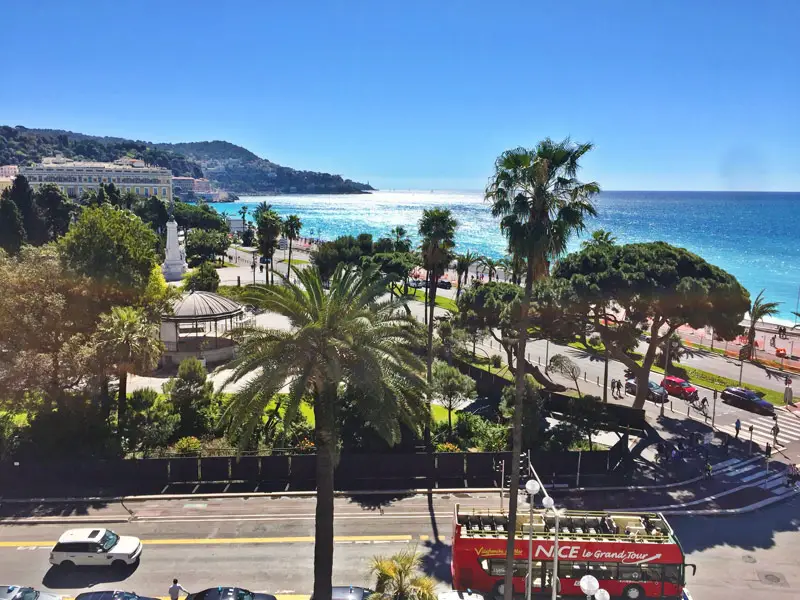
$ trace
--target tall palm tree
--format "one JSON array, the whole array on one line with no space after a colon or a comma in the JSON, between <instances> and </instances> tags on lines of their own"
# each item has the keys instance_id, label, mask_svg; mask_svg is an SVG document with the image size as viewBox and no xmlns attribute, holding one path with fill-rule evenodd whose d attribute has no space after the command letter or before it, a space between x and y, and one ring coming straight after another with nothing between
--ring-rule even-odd
<instances>
[{"instance_id":1,"label":"tall palm tree","mask_svg":"<svg viewBox=\"0 0 800 600\"><path fill-rule=\"evenodd\" d=\"M747 337L750 348L749 359L751 360L755 357L754 347L756 332L756 325L758 321L762 320L766 317L773 316L779 313L778 306L782 303L778 302L766 302L763 296L766 289L762 289L752 302L749 311L749 315L750 323Z\"/></svg>"},{"instance_id":2,"label":"tall palm tree","mask_svg":"<svg viewBox=\"0 0 800 600\"><path fill-rule=\"evenodd\" d=\"M486 256L482 256L479 261L479 263L483 268L484 271L488 273L488 281L491 283L493 275L496 275L498 267L500 266L498 261Z\"/></svg>"},{"instance_id":3,"label":"tall palm tree","mask_svg":"<svg viewBox=\"0 0 800 600\"><path fill-rule=\"evenodd\" d=\"M478 262L479 256L475 253L468 250L465 254L456 254L456 269L458 281L457 282L457 295L456 299L460 298L460 295L462 287L462 278L466 287L469 270L472 266Z\"/></svg>"},{"instance_id":4,"label":"tall palm tree","mask_svg":"<svg viewBox=\"0 0 800 600\"><path fill-rule=\"evenodd\" d=\"M243 230L246 229L247 224L246 219L246 215L247 215L249 211L249 207L245 205L240 208L238 212L241 216L243 223Z\"/></svg>"},{"instance_id":5,"label":"tall palm tree","mask_svg":"<svg viewBox=\"0 0 800 600\"><path fill-rule=\"evenodd\" d=\"M372 559L370 567L370 574L376 577L375 591L382 598L387 598L391 600L433 600L437 597L433 578L421 574L422 560L416 549L407 549L389 557L376 556Z\"/></svg>"},{"instance_id":6,"label":"tall palm tree","mask_svg":"<svg viewBox=\"0 0 800 600\"><path fill-rule=\"evenodd\" d=\"M582 183L576 178L580 159L593 148L592 144L573 144L568 138L556 143L547 137L533 149L518 148L504 152L495 162L495 172L486 189L485 198L492 203L492 215L501 217L500 226L508 241L510 253L527 261L524 292L520 308L516 357L515 384L516 401L513 419L512 445L514 456L521 455L522 437L522 404L525 393L525 370L524 365L533 281L549 274L549 262L565 252L570 235L585 228L585 218L597 214L591 199L600 191L597 183ZM504 599L511 600L513 591L512 584L515 528L508 529ZM520 472L518 460L511 460L511 490L518 490ZM509 502L509 522L515 523L517 515L517 493L512 493Z\"/></svg>"},{"instance_id":7,"label":"tall palm tree","mask_svg":"<svg viewBox=\"0 0 800 600\"><path fill-rule=\"evenodd\" d=\"M411 241L407 234L407 230L401 226L397 226L391 230L391 233L394 238L394 250L398 252L408 252L411 248Z\"/></svg>"},{"instance_id":8,"label":"tall palm tree","mask_svg":"<svg viewBox=\"0 0 800 600\"><path fill-rule=\"evenodd\" d=\"M279 237L283 228L283 223L278 213L265 203L263 203L257 208L256 215L257 213L256 224L258 245L260 253L269 259L269 267L270 283L274 284L274 254L277 249Z\"/></svg>"},{"instance_id":9,"label":"tall palm tree","mask_svg":"<svg viewBox=\"0 0 800 600\"><path fill-rule=\"evenodd\" d=\"M293 241L298 239L302 226L302 222L298 216L293 214L287 216L283 222L283 232L288 240L288 255L287 278L288 280L291 270L291 262Z\"/></svg>"},{"instance_id":10,"label":"tall palm tree","mask_svg":"<svg viewBox=\"0 0 800 600\"><path fill-rule=\"evenodd\" d=\"M95 335L95 342L98 352L112 366L118 378L117 424L120 429L126 410L127 392L127 377L129 373L144 372L155 368L163 350L163 345L159 338L159 325L147 319L143 310L127 306L114 306L110 312L101 316Z\"/></svg>"},{"instance_id":11,"label":"tall palm tree","mask_svg":"<svg viewBox=\"0 0 800 600\"><path fill-rule=\"evenodd\" d=\"M438 282L450 263L455 242L454 240L457 223L449 209L435 208L423 210L423 215L419 222L419 234L421 238L421 251L423 266L428 271L429 305L427 355L427 378L430 385L433 356L432 343L433 339L435 302Z\"/></svg>"},{"instance_id":12,"label":"tall palm tree","mask_svg":"<svg viewBox=\"0 0 800 600\"><path fill-rule=\"evenodd\" d=\"M581 245L582 248L614 246L617 240L617 239L610 231L599 229L592 232L590 239L583 241Z\"/></svg>"},{"instance_id":13,"label":"tall palm tree","mask_svg":"<svg viewBox=\"0 0 800 600\"><path fill-rule=\"evenodd\" d=\"M386 282L373 267L363 271L340 263L330 280L330 290L326 292L318 268L292 269L298 283L286 281L284 286L254 286L247 302L289 318L291 331L253 327L236 330L231 336L240 344L229 382L242 381L244 385L233 396L223 416L223 424L241 434L245 443L257 427L261 427L264 411L275 393L288 386L284 418L289 423L296 415L303 397L307 395L314 399L317 501L315 527L314 598L331 599L333 549L334 487L333 477L338 439L336 427L345 389L349 398L359 398L356 407L366 421L392 445L399 440L401 421L417 430L427 411L422 396L426 385L420 374L423 365L413 352L415 322L407 316L401 300L384 301Z\"/></svg>"},{"instance_id":14,"label":"tall palm tree","mask_svg":"<svg viewBox=\"0 0 800 600\"><path fill-rule=\"evenodd\" d=\"M259 218L263 215L267 213L272 210L272 205L267 203L266 201L262 201L257 205L253 211L253 218L255 222L258 222Z\"/></svg>"}]
</instances>

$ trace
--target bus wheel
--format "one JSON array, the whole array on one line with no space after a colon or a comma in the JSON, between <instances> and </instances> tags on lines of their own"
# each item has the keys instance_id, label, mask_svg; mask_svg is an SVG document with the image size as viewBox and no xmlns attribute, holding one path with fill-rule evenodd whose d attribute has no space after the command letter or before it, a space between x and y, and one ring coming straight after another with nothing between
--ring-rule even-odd
<instances>
[{"instance_id":1,"label":"bus wheel","mask_svg":"<svg viewBox=\"0 0 800 600\"><path fill-rule=\"evenodd\" d=\"M494 586L492 590L491 596L492 600L503 600L504 596L504 582L499 580Z\"/></svg>"},{"instance_id":2,"label":"bus wheel","mask_svg":"<svg viewBox=\"0 0 800 600\"><path fill-rule=\"evenodd\" d=\"M623 591L622 598L629 600L637 600L645 596L644 591L640 586L636 585L628 585Z\"/></svg>"}]
</instances>

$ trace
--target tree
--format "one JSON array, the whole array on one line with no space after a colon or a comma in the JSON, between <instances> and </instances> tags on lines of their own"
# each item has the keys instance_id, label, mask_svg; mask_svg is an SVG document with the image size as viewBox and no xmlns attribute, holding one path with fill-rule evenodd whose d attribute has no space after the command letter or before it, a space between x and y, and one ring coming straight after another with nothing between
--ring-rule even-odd
<instances>
[{"instance_id":1,"label":"tree","mask_svg":"<svg viewBox=\"0 0 800 600\"><path fill-rule=\"evenodd\" d=\"M454 237L457 223L449 209L434 208L424 209L423 215L419 222L419 234L421 238L421 250L423 266L428 272L430 314L428 320L427 355L427 383L432 384L433 345L434 315L436 293L439 279L444 273L452 258L452 252L455 245Z\"/></svg>"},{"instance_id":2,"label":"tree","mask_svg":"<svg viewBox=\"0 0 800 600\"><path fill-rule=\"evenodd\" d=\"M460 298L462 287L462 277L464 286L466 286L469 269L479 261L479 255L468 250L465 254L456 254L456 271L458 280L457 283L457 288L456 301Z\"/></svg>"},{"instance_id":3,"label":"tree","mask_svg":"<svg viewBox=\"0 0 800 600\"><path fill-rule=\"evenodd\" d=\"M192 357L184 360L180 363L176 377L170 379L161 387L179 416L176 437L195 436L201 436L208 432L214 424L211 417L212 402L214 395L214 385L212 381L208 381L206 367L196 358Z\"/></svg>"},{"instance_id":4,"label":"tree","mask_svg":"<svg viewBox=\"0 0 800 600\"><path fill-rule=\"evenodd\" d=\"M637 395L633 406L640 409L647 399L649 374L656 357L657 348L684 324L696 329L713 326L716 334L720 339L734 339L741 331L740 322L750 305L748 293L733 276L686 250L661 242L587 247L560 260L553 273L553 279L562 285L554 297L561 315L557 320L563 323L571 323L584 332L587 326L600 334L603 343L611 355L635 373L637 381ZM640 364L629 352L645 330L650 339Z\"/></svg>"},{"instance_id":5,"label":"tree","mask_svg":"<svg viewBox=\"0 0 800 600\"><path fill-rule=\"evenodd\" d=\"M283 235L287 238L288 242L287 280L288 279L291 271L291 260L292 256L293 242L298 239L303 224L299 217L299 216L293 214L286 217L283 222Z\"/></svg>"},{"instance_id":6,"label":"tree","mask_svg":"<svg viewBox=\"0 0 800 600\"><path fill-rule=\"evenodd\" d=\"M242 233L242 245L246 247L253 247L255 240L255 231L251 226L247 226Z\"/></svg>"},{"instance_id":7,"label":"tree","mask_svg":"<svg viewBox=\"0 0 800 600\"><path fill-rule=\"evenodd\" d=\"M549 366L549 370L560 374L566 378L571 380L574 384L579 397L581 397L578 381L581 374L581 369L579 365L566 356L561 354L556 354L550 358Z\"/></svg>"},{"instance_id":8,"label":"tree","mask_svg":"<svg viewBox=\"0 0 800 600\"><path fill-rule=\"evenodd\" d=\"M357 398L356 407L366 422L391 444L398 442L401 422L415 429L427 414L422 397L425 384L418 374L422 365L413 352L415 324L402 308L402 301L383 300L385 282L374 269L363 271L340 264L334 271L327 294L323 287L323 277L316 268L293 271L298 284L287 281L284 286L253 286L248 302L288 318L293 327L291 331L254 328L237 329L233 336L239 345L229 382L244 380L243 386L233 396L223 416L227 428L241 433L240 439L249 440L255 428L261 426L263 411L276 393L287 384L290 390L283 418L291 423L305 394L312 398L315 420L317 506L316 511L314 573L314 597L322 600L331 598L333 547L333 475L337 442L337 414L341 411L342 390Z\"/></svg>"},{"instance_id":9,"label":"tree","mask_svg":"<svg viewBox=\"0 0 800 600\"><path fill-rule=\"evenodd\" d=\"M522 405L522 446L523 450L534 449L540 446L541 435L548 425L542 414L544 403L539 387L535 379L530 375L526 375L525 380L524 395ZM516 393L514 386L509 385L502 388L501 399L498 409L506 422L512 423L515 415Z\"/></svg>"},{"instance_id":10,"label":"tree","mask_svg":"<svg viewBox=\"0 0 800 600\"><path fill-rule=\"evenodd\" d=\"M396 226L390 231L394 239L394 251L399 252L411 252L411 241L407 234L407 230L401 226Z\"/></svg>"},{"instance_id":11,"label":"tree","mask_svg":"<svg viewBox=\"0 0 800 600\"><path fill-rule=\"evenodd\" d=\"M469 331L486 331L499 343L506 353L506 361L511 369L515 369L514 362L514 346L518 337L517 313L522 293L519 287L512 284L494 281L467 289L458 300L457 304L459 311L455 318L456 325Z\"/></svg>"},{"instance_id":12,"label":"tree","mask_svg":"<svg viewBox=\"0 0 800 600\"><path fill-rule=\"evenodd\" d=\"M229 230L228 221L214 209L206 204L200 204L198 205L175 201L173 215L179 227L185 231L192 229L202 229L222 232L227 233Z\"/></svg>"},{"instance_id":13,"label":"tree","mask_svg":"<svg viewBox=\"0 0 800 600\"><path fill-rule=\"evenodd\" d=\"M311 263L319 270L323 280L328 281L340 263L356 266L361 265L363 256L370 256L372 252L372 237L368 234L361 234L357 238L350 235L340 236L333 241L320 244L311 254Z\"/></svg>"},{"instance_id":14,"label":"tree","mask_svg":"<svg viewBox=\"0 0 800 600\"><path fill-rule=\"evenodd\" d=\"M35 201L34 193L27 180L24 176L18 175L14 179L8 193L8 199L12 201L16 206L22 218L23 226L26 236L26 242L32 245L42 245L48 241L47 236L46 226L39 209Z\"/></svg>"},{"instance_id":15,"label":"tree","mask_svg":"<svg viewBox=\"0 0 800 600\"><path fill-rule=\"evenodd\" d=\"M124 443L123 449L128 453L142 453L146 458L152 450L166 447L174 435L178 425L179 417L174 411L172 404L153 389L146 388L134 391L128 398L128 409L125 414L125 421L119 425Z\"/></svg>"},{"instance_id":16,"label":"tree","mask_svg":"<svg viewBox=\"0 0 800 600\"><path fill-rule=\"evenodd\" d=\"M124 293L138 295L147 287L153 268L157 263L156 247L159 242L154 232L131 212L105 204L99 207L85 208L78 220L59 242L59 248L66 265L73 271L92 278L101 284L115 288Z\"/></svg>"},{"instance_id":17,"label":"tree","mask_svg":"<svg viewBox=\"0 0 800 600\"><path fill-rule=\"evenodd\" d=\"M394 251L394 241L390 238L386 237L382 237L377 240L374 245L374 253L390 253Z\"/></svg>"},{"instance_id":18,"label":"tree","mask_svg":"<svg viewBox=\"0 0 800 600\"><path fill-rule=\"evenodd\" d=\"M376 577L375 590L382 598L390 600L435 600L437 596L433 578L420 574L422 559L415 549L406 549L390 557L378 556L372 559L370 567L370 575Z\"/></svg>"},{"instance_id":19,"label":"tree","mask_svg":"<svg viewBox=\"0 0 800 600\"><path fill-rule=\"evenodd\" d=\"M475 398L475 381L470 377L461 373L457 368L440 361L435 361L433 365L433 380L431 388L432 393L448 411L448 432L452 434L452 412L458 409L469 401Z\"/></svg>"},{"instance_id":20,"label":"tree","mask_svg":"<svg viewBox=\"0 0 800 600\"><path fill-rule=\"evenodd\" d=\"M239 208L238 213L241 216L243 228L247 227L246 215L248 214L249 210L248 206L244 205Z\"/></svg>"},{"instance_id":21,"label":"tree","mask_svg":"<svg viewBox=\"0 0 800 600\"><path fill-rule=\"evenodd\" d=\"M114 306L110 313L102 315L95 334L94 343L100 352L111 365L118 380L117 423L124 423L127 401L127 378L129 373L146 372L156 367L164 347L159 338L159 325L147 320L142 310L124 306Z\"/></svg>"},{"instance_id":22,"label":"tree","mask_svg":"<svg viewBox=\"0 0 800 600\"><path fill-rule=\"evenodd\" d=\"M501 265L498 261L486 256L481 256L478 263L482 266L484 272L488 273L488 282L492 283L492 279L497 273L498 267Z\"/></svg>"},{"instance_id":23,"label":"tree","mask_svg":"<svg viewBox=\"0 0 800 600\"><path fill-rule=\"evenodd\" d=\"M53 241L65 235L72 221L76 208L73 202L54 184L45 184L38 189L34 195L35 202L40 212L44 223L45 233L48 241Z\"/></svg>"},{"instance_id":24,"label":"tree","mask_svg":"<svg viewBox=\"0 0 800 600\"><path fill-rule=\"evenodd\" d=\"M0 247L11 255L15 255L19 252L26 237L21 214L15 203L11 201L7 194L4 193L0 198Z\"/></svg>"},{"instance_id":25,"label":"tree","mask_svg":"<svg viewBox=\"0 0 800 600\"><path fill-rule=\"evenodd\" d=\"M525 286L519 313L519 333L517 355L519 362L524 360L527 340L529 312L534 278L542 278L548 274L550 261L564 253L570 236L583 229L586 217L597 214L590 199L600 191L596 183L583 184L576 178L580 159L592 148L591 144L573 144L568 138L559 143L547 138L531 150L520 148L504 152L495 162L495 174L487 187L485 197L492 202L492 215L501 218L500 226L508 241L509 253L526 263ZM508 529L504 598L508 600L512 598L514 530ZM520 454L522 416L515 413L513 424L512 449L515 456ZM525 382L525 368L518 368L515 375L515 385L518 398L523 398ZM519 489L519 461L512 461L511 489ZM515 523L517 512L517 494L512 494L509 503L509 521Z\"/></svg>"},{"instance_id":26,"label":"tree","mask_svg":"<svg viewBox=\"0 0 800 600\"><path fill-rule=\"evenodd\" d=\"M599 229L592 232L590 239L582 242L581 246L582 248L612 246L616 243L617 239L610 231Z\"/></svg>"},{"instance_id":27,"label":"tree","mask_svg":"<svg viewBox=\"0 0 800 600\"><path fill-rule=\"evenodd\" d=\"M133 212L152 228L157 233L163 235L166 231L166 225L169 218L169 214L165 202L156 196L150 196L141 198L128 191L123 198L123 203L126 207L130 204ZM176 217L179 227L182 223ZM186 229L186 221L183 225Z\"/></svg>"},{"instance_id":28,"label":"tree","mask_svg":"<svg viewBox=\"0 0 800 600\"><path fill-rule=\"evenodd\" d=\"M201 291L216 292L219 286L220 280L219 274L214 266L211 262L202 262L200 266L184 275L183 288L188 291Z\"/></svg>"},{"instance_id":29,"label":"tree","mask_svg":"<svg viewBox=\"0 0 800 600\"><path fill-rule=\"evenodd\" d=\"M268 258L269 267L271 274L271 283L274 283L274 255L278 246L278 242L283 226L281 219L277 212L270 208L259 205L256 220L256 224L258 247L261 254Z\"/></svg>"},{"instance_id":30,"label":"tree","mask_svg":"<svg viewBox=\"0 0 800 600\"><path fill-rule=\"evenodd\" d=\"M747 338L750 352L748 357L751 361L755 355L755 347L756 327L757 323L765 318L779 314L778 306L782 303L778 302L766 302L763 296L766 289L762 289L757 296L753 299L748 311L750 323L747 334Z\"/></svg>"},{"instance_id":31,"label":"tree","mask_svg":"<svg viewBox=\"0 0 800 600\"><path fill-rule=\"evenodd\" d=\"M216 261L217 256L224 256L230 244L228 236L222 232L199 229L191 229L186 236L185 248L189 266L193 267L209 261Z\"/></svg>"}]
</instances>

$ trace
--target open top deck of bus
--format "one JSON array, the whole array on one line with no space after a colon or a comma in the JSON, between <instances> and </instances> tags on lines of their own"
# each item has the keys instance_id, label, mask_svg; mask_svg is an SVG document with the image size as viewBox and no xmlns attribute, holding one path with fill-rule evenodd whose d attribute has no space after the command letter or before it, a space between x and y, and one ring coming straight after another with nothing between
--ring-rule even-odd
<instances>
[{"instance_id":1,"label":"open top deck of bus","mask_svg":"<svg viewBox=\"0 0 800 600\"><path fill-rule=\"evenodd\" d=\"M676 543L672 529L660 513L635 513L564 510L559 512L559 539L581 541L630 541L654 543ZM502 512L474 509L462 511L457 504L456 509L456 517L460 530L460 536L464 538L482 539L504 537L508 534L509 523L508 515ZM552 539L555 529L555 517L551 511L534 509L532 522L529 521L528 511L520 511L517 518L516 529L516 538L527 540L532 527L533 539L538 540Z\"/></svg>"}]
</instances>

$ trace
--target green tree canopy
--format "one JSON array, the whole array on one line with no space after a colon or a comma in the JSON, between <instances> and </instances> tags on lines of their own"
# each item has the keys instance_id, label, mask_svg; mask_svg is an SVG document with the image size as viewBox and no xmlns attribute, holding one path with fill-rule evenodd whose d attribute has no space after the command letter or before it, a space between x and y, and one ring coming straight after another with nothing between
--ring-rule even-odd
<instances>
[{"instance_id":1,"label":"green tree canopy","mask_svg":"<svg viewBox=\"0 0 800 600\"><path fill-rule=\"evenodd\" d=\"M39 209L35 201L35 195L26 178L19 174L13 181L8 193L8 197L16 206L22 218L24 228L26 235L26 242L32 245L41 245L48 242L47 227Z\"/></svg>"},{"instance_id":2,"label":"green tree canopy","mask_svg":"<svg viewBox=\"0 0 800 600\"><path fill-rule=\"evenodd\" d=\"M436 400L448 410L448 431L452 433L452 412L459 409L468 402L475 398L475 381L467 375L461 373L458 368L449 365L442 361L434 361L432 369L432 379L431 392Z\"/></svg>"},{"instance_id":3,"label":"green tree canopy","mask_svg":"<svg viewBox=\"0 0 800 600\"><path fill-rule=\"evenodd\" d=\"M190 266L196 266L204 262L213 261L219 256L224 256L230 244L230 241L227 234L218 231L199 229L193 229L188 232L186 238L185 247L187 259Z\"/></svg>"},{"instance_id":4,"label":"green tree canopy","mask_svg":"<svg viewBox=\"0 0 800 600\"><path fill-rule=\"evenodd\" d=\"M341 236L331 242L325 242L319 245L311 254L311 263L318 268L323 279L328 281L340 263L357 266L361 264L362 256L370 256L372 252L372 237L368 234L361 234L357 238L351 235Z\"/></svg>"},{"instance_id":5,"label":"green tree canopy","mask_svg":"<svg viewBox=\"0 0 800 600\"><path fill-rule=\"evenodd\" d=\"M611 355L637 373L638 392L634 406L638 408L644 405L648 390L647 381L659 345L684 324L698 329L710 325L720 339L732 339L741 333L740 323L749 306L749 294L733 276L690 252L663 242L618 245L593 245L566 257L557 264L553 276L568 284L560 291L560 311L580 329L588 323L598 333ZM643 330L647 330L651 339L640 367L626 350Z\"/></svg>"},{"instance_id":6,"label":"green tree canopy","mask_svg":"<svg viewBox=\"0 0 800 600\"><path fill-rule=\"evenodd\" d=\"M183 282L183 288L188 291L203 291L216 292L219 286L220 278L217 270L211 262L202 262L200 266L184 275Z\"/></svg>"},{"instance_id":7,"label":"green tree canopy","mask_svg":"<svg viewBox=\"0 0 800 600\"><path fill-rule=\"evenodd\" d=\"M48 241L55 240L65 235L69 227L77 208L73 202L54 184L45 184L36 191L34 198L43 220Z\"/></svg>"},{"instance_id":8,"label":"green tree canopy","mask_svg":"<svg viewBox=\"0 0 800 600\"><path fill-rule=\"evenodd\" d=\"M274 283L274 256L283 227L283 223L278 213L269 207L263 202L264 206L259 206L255 214L256 223L257 241L258 247L261 254L269 259L269 267L272 274L272 283Z\"/></svg>"},{"instance_id":9,"label":"green tree canopy","mask_svg":"<svg viewBox=\"0 0 800 600\"><path fill-rule=\"evenodd\" d=\"M492 282L473 286L465 290L459 298L457 303L459 311L455 318L455 325L468 331L487 331L503 348L507 356L507 364L513 368L514 346L517 338L519 305L522 294L522 290L517 285L494 281Z\"/></svg>"},{"instance_id":10,"label":"green tree canopy","mask_svg":"<svg viewBox=\"0 0 800 600\"><path fill-rule=\"evenodd\" d=\"M138 295L144 292L150 279L153 268L157 263L156 247L159 241L152 229L133 213L104 204L98 207L84 209L79 219L59 242L60 251L66 265L75 272L90 277L100 284Z\"/></svg>"},{"instance_id":11,"label":"green tree canopy","mask_svg":"<svg viewBox=\"0 0 800 600\"><path fill-rule=\"evenodd\" d=\"M25 231L21 214L15 203L11 201L8 194L4 193L0 198L0 248L12 255L17 254L25 240Z\"/></svg>"},{"instance_id":12,"label":"green tree canopy","mask_svg":"<svg viewBox=\"0 0 800 600\"><path fill-rule=\"evenodd\" d=\"M171 379L163 385L163 390L179 416L179 423L176 437L189 436L200 436L206 433L215 425L212 421L212 402L214 394L214 383L207 378L207 370L197 358L192 357L184 360L180 363L176 377Z\"/></svg>"},{"instance_id":13,"label":"green tree canopy","mask_svg":"<svg viewBox=\"0 0 800 600\"><path fill-rule=\"evenodd\" d=\"M224 217L219 214L215 209L205 204L192 204L181 202L174 202L174 217L179 226L183 229L203 229L215 231L226 232L229 230L228 225Z\"/></svg>"}]
</instances>

